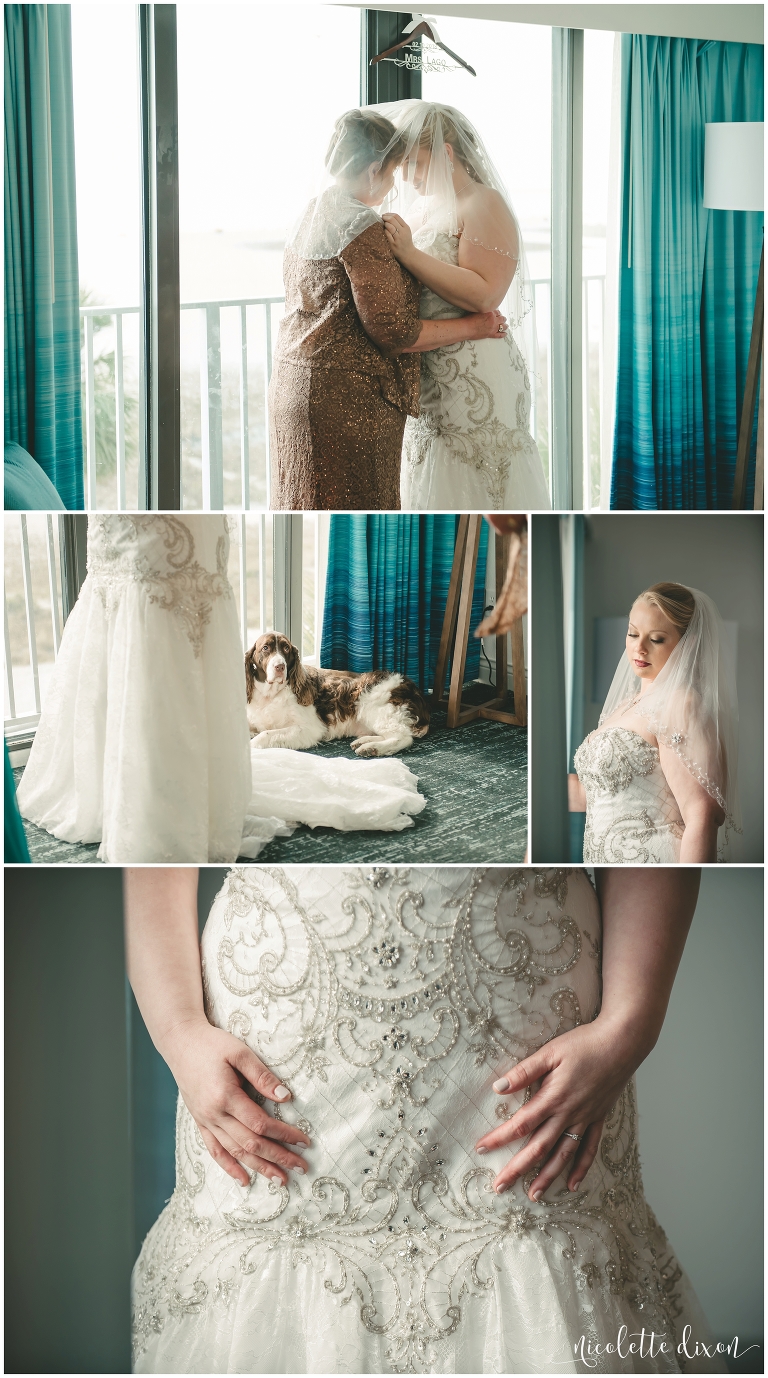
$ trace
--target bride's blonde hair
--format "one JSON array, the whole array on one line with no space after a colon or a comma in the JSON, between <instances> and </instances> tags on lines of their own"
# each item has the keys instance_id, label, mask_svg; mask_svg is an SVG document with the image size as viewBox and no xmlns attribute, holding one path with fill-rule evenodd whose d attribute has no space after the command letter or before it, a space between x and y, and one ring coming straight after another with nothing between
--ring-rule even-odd
<instances>
[{"instance_id":1,"label":"bride's blonde hair","mask_svg":"<svg viewBox=\"0 0 768 1378\"><path fill-rule=\"evenodd\" d=\"M672 582L659 582L637 596L658 609L675 627L682 635L688 628L695 609L695 599L688 588L680 584Z\"/></svg>"},{"instance_id":2,"label":"bride's blonde hair","mask_svg":"<svg viewBox=\"0 0 768 1378\"><path fill-rule=\"evenodd\" d=\"M418 142L418 147L432 149L437 137L444 144L450 144L456 157L470 177L479 183L483 182L476 166L477 156L477 146L472 129L467 126L460 129L458 112L447 106L435 106L426 114Z\"/></svg>"}]
</instances>

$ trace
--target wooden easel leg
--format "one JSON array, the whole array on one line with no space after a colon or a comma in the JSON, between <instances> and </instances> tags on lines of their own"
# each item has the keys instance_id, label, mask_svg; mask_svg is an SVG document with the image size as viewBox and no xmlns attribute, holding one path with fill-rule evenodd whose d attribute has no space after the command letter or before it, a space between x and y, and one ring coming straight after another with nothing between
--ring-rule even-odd
<instances>
[{"instance_id":1,"label":"wooden easel leg","mask_svg":"<svg viewBox=\"0 0 768 1378\"><path fill-rule=\"evenodd\" d=\"M749 457L757 395L763 339L764 305L764 242L761 255L746 376L744 397L739 425L736 466L732 499L732 509L736 510L745 508Z\"/></svg>"},{"instance_id":2,"label":"wooden easel leg","mask_svg":"<svg viewBox=\"0 0 768 1378\"><path fill-rule=\"evenodd\" d=\"M520 725L527 725L527 704L524 647L523 620L519 617L513 624L511 632L514 698L515 717Z\"/></svg>"},{"instance_id":3,"label":"wooden easel leg","mask_svg":"<svg viewBox=\"0 0 768 1378\"><path fill-rule=\"evenodd\" d=\"M461 574L465 553L469 518L468 514L462 514L459 519L457 530L453 561L438 653L433 690L433 703L441 702L444 697L446 670L451 647L454 639L461 587Z\"/></svg>"},{"instance_id":4,"label":"wooden easel leg","mask_svg":"<svg viewBox=\"0 0 768 1378\"><path fill-rule=\"evenodd\" d=\"M497 603L503 586L509 555L509 538L496 531L495 536L495 589ZM507 634L496 637L496 676L497 696L502 702L507 692Z\"/></svg>"},{"instance_id":5,"label":"wooden easel leg","mask_svg":"<svg viewBox=\"0 0 768 1378\"><path fill-rule=\"evenodd\" d=\"M447 715L447 725L452 728L458 726L461 709L461 693L463 685L471 618L474 586L483 516L469 514L465 550L461 580L461 586Z\"/></svg>"}]
</instances>

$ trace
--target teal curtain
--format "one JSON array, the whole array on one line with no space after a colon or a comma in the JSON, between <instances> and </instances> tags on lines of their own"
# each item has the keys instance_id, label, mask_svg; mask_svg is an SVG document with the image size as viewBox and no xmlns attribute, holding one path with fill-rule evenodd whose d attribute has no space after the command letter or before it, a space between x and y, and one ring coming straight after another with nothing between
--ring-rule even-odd
<instances>
[{"instance_id":1,"label":"teal curtain","mask_svg":"<svg viewBox=\"0 0 768 1378\"><path fill-rule=\"evenodd\" d=\"M618 509L700 509L730 506L741 408L763 230L763 214L704 210L703 201L704 124L711 121L763 121L763 46L627 34L622 36L622 194L617 386L611 506Z\"/></svg>"},{"instance_id":2,"label":"teal curtain","mask_svg":"<svg viewBox=\"0 0 768 1378\"><path fill-rule=\"evenodd\" d=\"M322 667L358 671L389 669L407 675L424 690L432 688L452 564L458 517L448 515L366 514L333 514L330 524L329 552L321 651ZM488 527L483 522L472 612L472 628L481 622L484 604ZM467 680L479 674L480 644L470 634L466 672Z\"/></svg>"},{"instance_id":3,"label":"teal curtain","mask_svg":"<svg viewBox=\"0 0 768 1378\"><path fill-rule=\"evenodd\" d=\"M5 6L5 443L15 442L31 454L49 477L68 510L83 509L83 468L81 403L79 299L76 216L70 5L10 5Z\"/></svg>"},{"instance_id":4,"label":"teal curtain","mask_svg":"<svg viewBox=\"0 0 768 1378\"><path fill-rule=\"evenodd\" d=\"M30 863L30 857L25 834L17 803L14 779L6 741L4 744L4 861L14 863Z\"/></svg>"}]
</instances>

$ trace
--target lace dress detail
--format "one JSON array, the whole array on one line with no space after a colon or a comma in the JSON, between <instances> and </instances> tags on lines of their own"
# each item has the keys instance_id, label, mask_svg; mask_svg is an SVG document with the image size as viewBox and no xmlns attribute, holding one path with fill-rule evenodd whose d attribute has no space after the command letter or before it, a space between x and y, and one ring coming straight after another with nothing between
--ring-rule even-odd
<instances>
[{"instance_id":1,"label":"lace dress detail","mask_svg":"<svg viewBox=\"0 0 768 1378\"><path fill-rule=\"evenodd\" d=\"M135 581L142 585L150 601L178 618L189 639L196 657L201 653L205 628L210 620L214 601L218 598L232 598L232 590L227 577L229 541L225 530L215 538L215 569L206 568L196 557L195 538L188 523L180 518L163 515L129 516L91 516L89 521L88 574L106 609L108 600L113 607L128 581Z\"/></svg>"},{"instance_id":2,"label":"lace dress detail","mask_svg":"<svg viewBox=\"0 0 768 1378\"><path fill-rule=\"evenodd\" d=\"M604 731L591 734L580 746L574 756L575 768L586 794L587 804L584 844L584 861L591 864L634 864L678 862L684 825L677 803L660 765L659 751L636 732L622 727L612 727Z\"/></svg>"},{"instance_id":3,"label":"lace dress detail","mask_svg":"<svg viewBox=\"0 0 768 1378\"><path fill-rule=\"evenodd\" d=\"M490 1084L511 1063L598 1013L601 929L596 897L584 872L527 869L241 868L231 872L211 911L202 942L206 1011L211 1022L244 1040L293 1090L292 1103L268 1111L299 1124L312 1138L308 1175L280 1188L260 1177L241 1189L210 1158L182 1101L177 1112L177 1189L144 1243L134 1274L134 1328L137 1372L469 1372L578 1372L573 1343L614 1339L621 1324L676 1336L688 1321L700 1336L704 1325L681 1270L643 1196L637 1149L634 1089L628 1086L608 1119L597 1159L574 1195L558 1180L540 1203L530 1203L521 1184L497 1197L491 1183L510 1150L479 1159L472 1149L478 1135L520 1107L522 1096L497 1101ZM615 1358L596 1371L680 1372L673 1350L650 1365L615 1367Z\"/></svg>"},{"instance_id":4,"label":"lace dress detail","mask_svg":"<svg viewBox=\"0 0 768 1378\"><path fill-rule=\"evenodd\" d=\"M248 727L245 710L241 645L235 603L227 576L229 537L227 518L217 514L174 516L143 514L88 517L88 574L67 623L30 757L19 788L22 815L67 842L100 843L99 859L116 863L233 861L238 857L251 788ZM279 821L256 830L273 836Z\"/></svg>"},{"instance_id":5,"label":"lace dress detail","mask_svg":"<svg viewBox=\"0 0 768 1378\"><path fill-rule=\"evenodd\" d=\"M419 416L407 418L401 483L403 508L504 510L549 509L550 505L541 458L530 431L531 387L523 356L510 334L502 341L468 341L421 354L421 408ZM420 317L428 319L450 319L464 314L426 287L422 289ZM418 233L413 241L432 256L457 265L459 238L440 233L427 244L420 244Z\"/></svg>"}]
</instances>

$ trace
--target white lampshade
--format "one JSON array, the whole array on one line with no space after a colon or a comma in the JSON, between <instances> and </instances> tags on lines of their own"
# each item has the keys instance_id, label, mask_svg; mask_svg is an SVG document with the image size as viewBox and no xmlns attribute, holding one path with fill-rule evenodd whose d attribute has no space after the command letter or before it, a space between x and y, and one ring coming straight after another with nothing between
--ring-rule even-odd
<instances>
[{"instance_id":1,"label":"white lampshade","mask_svg":"<svg viewBox=\"0 0 768 1378\"><path fill-rule=\"evenodd\" d=\"M763 122L705 123L704 192L704 206L713 209L751 211L762 211L764 207L763 192L764 181Z\"/></svg>"}]
</instances>

